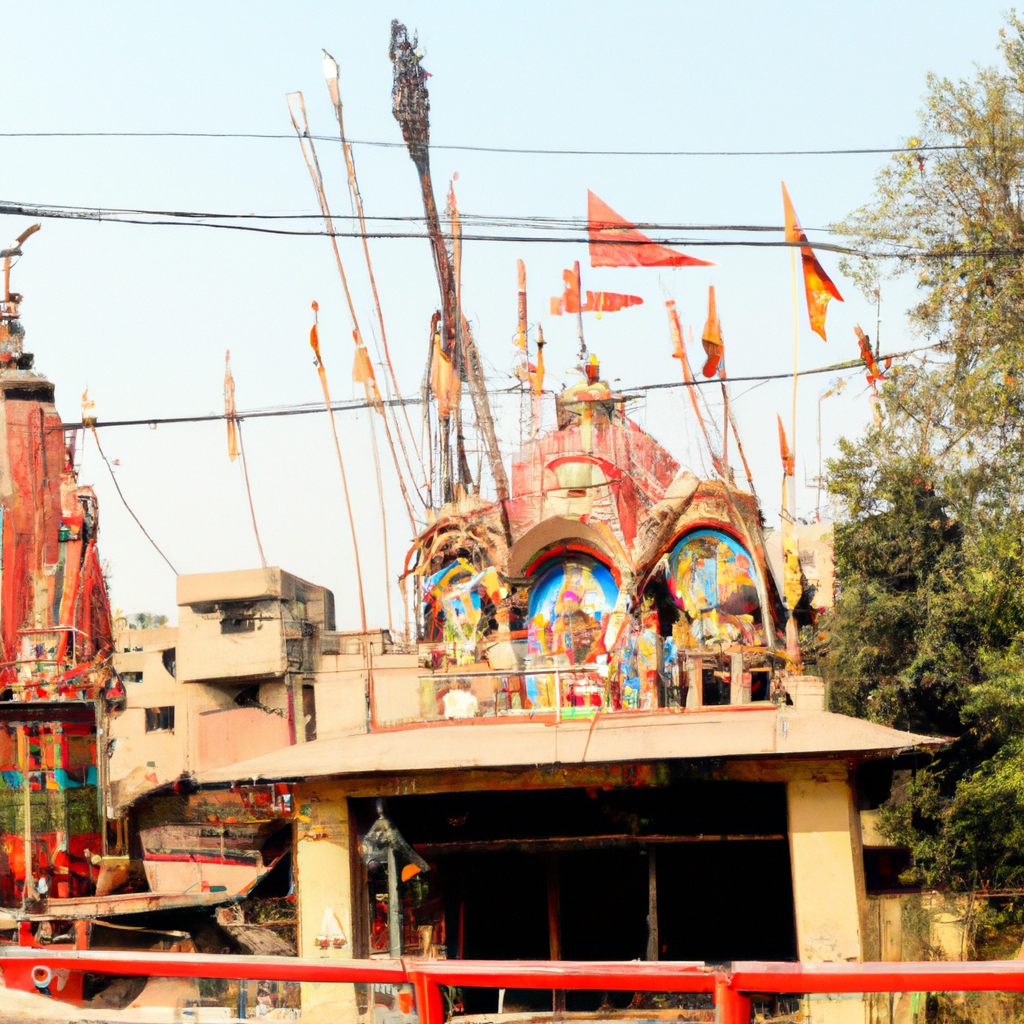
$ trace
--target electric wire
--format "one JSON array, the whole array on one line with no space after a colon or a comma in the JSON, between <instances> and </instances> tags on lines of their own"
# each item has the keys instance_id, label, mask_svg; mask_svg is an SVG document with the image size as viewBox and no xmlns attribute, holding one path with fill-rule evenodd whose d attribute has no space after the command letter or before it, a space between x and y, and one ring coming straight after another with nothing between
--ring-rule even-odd
<instances>
[{"instance_id":1,"label":"electric wire","mask_svg":"<svg viewBox=\"0 0 1024 1024\"><path fill-rule=\"evenodd\" d=\"M939 152L963 150L969 147L964 144L943 144L821 149L762 150L625 150L561 149L428 143L431 150L487 153L556 156L689 157L838 156ZM171 138L266 140L290 139L291 135L275 133L155 131L151 132L94 131L88 132L51 131L47 132L0 132L0 138ZM392 149L406 149L405 141L350 140L350 144ZM335 141L333 136L310 135L314 141Z\"/></svg>"},{"instance_id":2,"label":"electric wire","mask_svg":"<svg viewBox=\"0 0 1024 1024\"><path fill-rule=\"evenodd\" d=\"M143 426L154 428L159 425L223 421L225 414L211 414L202 415L116 420L102 420L92 417L85 425L80 421L62 423L51 430L76 430L86 426L92 429ZM233 415L236 420L271 418L323 413L328 410L324 403L237 412ZM614 396L626 401L638 399L648 391L720 384L718 377L703 380L677 381L639 385L624 388ZM390 406L421 405L424 401L421 395L401 398L382 398L373 402L362 401L330 402L331 412L349 412L375 408L382 403ZM806 376L857 368L867 368L861 358L801 371L796 376ZM727 377L729 383L760 382L793 378L794 372L738 376ZM941 345L930 345L875 357L880 362L938 348ZM520 387L490 389L490 394L519 396ZM544 391L550 396L558 393L551 391Z\"/></svg>"},{"instance_id":3,"label":"electric wire","mask_svg":"<svg viewBox=\"0 0 1024 1024\"><path fill-rule=\"evenodd\" d=\"M106 465L112 481L122 503L143 534L174 574L178 576L178 572L165 554L145 528L127 501L120 487L111 464L103 452L94 424L92 432L99 454ZM225 419L222 415L219 419ZM83 426L82 423L76 426Z\"/></svg>"},{"instance_id":4,"label":"electric wire","mask_svg":"<svg viewBox=\"0 0 1024 1024\"><path fill-rule=\"evenodd\" d=\"M197 227L225 230L234 230L281 236L374 239L404 239L429 240L429 236L422 232L303 230L261 227L246 224L214 223L185 215L187 219L144 220L121 216L102 216L105 211L67 212L71 208L45 207L0 202L0 214L62 219L93 220L97 222L148 226ZM759 241L743 239L718 240L702 238L657 238L657 244L692 247L792 248L805 247L868 259L889 259L915 261L930 259L942 260L975 257L1015 257L1024 255L1024 246L998 246L990 248L965 248L951 245L930 249L909 248L905 251L873 251L813 240L790 241L782 240ZM525 244L577 244L588 241L587 237L533 237L517 235L463 234L463 240ZM647 246L648 241L623 239L615 241L616 246ZM0 255L18 255L17 249L0 250Z\"/></svg>"}]
</instances>

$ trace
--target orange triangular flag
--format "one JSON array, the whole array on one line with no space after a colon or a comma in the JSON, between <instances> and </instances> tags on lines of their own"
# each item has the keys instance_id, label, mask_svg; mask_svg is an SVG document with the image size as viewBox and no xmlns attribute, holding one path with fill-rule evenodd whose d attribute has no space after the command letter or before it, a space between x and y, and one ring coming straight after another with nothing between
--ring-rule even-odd
<instances>
[{"instance_id":1,"label":"orange triangular flag","mask_svg":"<svg viewBox=\"0 0 1024 1024\"><path fill-rule=\"evenodd\" d=\"M588 190L588 229L591 267L717 266L713 262L701 260L655 243L612 209L592 192Z\"/></svg>"},{"instance_id":2,"label":"orange triangular flag","mask_svg":"<svg viewBox=\"0 0 1024 1024\"><path fill-rule=\"evenodd\" d=\"M781 416L777 415L780 450L780 455L782 460L784 471L786 476L793 476L795 467L795 459L789 448L784 428L782 423Z\"/></svg>"},{"instance_id":3,"label":"orange triangular flag","mask_svg":"<svg viewBox=\"0 0 1024 1024\"><path fill-rule=\"evenodd\" d=\"M617 311L627 307L642 304L644 300L638 296L619 293L586 291L586 300L581 303L581 293L579 271L579 264L575 263L574 269L563 271L563 280L566 288L561 296L550 298L550 314L557 316L573 313L586 312L594 312L599 313Z\"/></svg>"},{"instance_id":4,"label":"orange triangular flag","mask_svg":"<svg viewBox=\"0 0 1024 1024\"><path fill-rule=\"evenodd\" d=\"M371 362L365 345L356 344L356 348L352 374L353 382L359 382L363 384L367 395L367 400L375 405L380 402L380 396Z\"/></svg>"},{"instance_id":5,"label":"orange triangular flag","mask_svg":"<svg viewBox=\"0 0 1024 1024\"><path fill-rule=\"evenodd\" d=\"M884 372L878 366L871 348L870 341L858 324L854 329L857 337L861 355L868 369L867 382L873 384L879 380L885 380ZM887 360L886 369L891 365L891 360Z\"/></svg>"},{"instance_id":6,"label":"orange triangular flag","mask_svg":"<svg viewBox=\"0 0 1024 1024\"><path fill-rule=\"evenodd\" d=\"M720 323L717 313L715 291L713 284L709 287L708 308L708 315L702 335L702 342L707 354L707 360L702 371L706 378L713 377L724 354Z\"/></svg>"},{"instance_id":7,"label":"orange triangular flag","mask_svg":"<svg viewBox=\"0 0 1024 1024\"><path fill-rule=\"evenodd\" d=\"M827 341L825 330L825 321L827 305L831 298L844 301L837 288L820 265L800 225L785 185L782 183L785 219L785 241L802 243L801 252L808 312L811 328Z\"/></svg>"}]
</instances>

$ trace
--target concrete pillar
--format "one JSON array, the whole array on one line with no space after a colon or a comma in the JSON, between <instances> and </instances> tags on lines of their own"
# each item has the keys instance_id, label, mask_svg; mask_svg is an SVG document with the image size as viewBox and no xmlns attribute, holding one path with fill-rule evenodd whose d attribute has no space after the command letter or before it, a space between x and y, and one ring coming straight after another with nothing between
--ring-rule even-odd
<instances>
[{"instance_id":1,"label":"concrete pillar","mask_svg":"<svg viewBox=\"0 0 1024 1024\"><path fill-rule=\"evenodd\" d=\"M310 782L295 786L293 808L296 815L294 856L298 929L298 955L305 958L352 959L352 892L350 844L357 840L351 832L346 795L334 782ZM355 1022L358 1017L354 988L351 984L302 982L302 1021L307 1022ZM346 941L341 945L335 930L325 945L323 938L330 929L331 916L340 927ZM329 922L325 928L325 913Z\"/></svg>"},{"instance_id":2,"label":"concrete pillar","mask_svg":"<svg viewBox=\"0 0 1024 1024\"><path fill-rule=\"evenodd\" d=\"M735 653L730 656L730 675L731 679L730 698L730 704L749 704L751 700L751 684L750 675L744 672L744 661L742 653Z\"/></svg>"},{"instance_id":3,"label":"concrete pillar","mask_svg":"<svg viewBox=\"0 0 1024 1024\"><path fill-rule=\"evenodd\" d=\"M790 847L795 909L798 955L801 962L829 962L860 961L863 957L859 909L863 898L863 874L855 860L862 855L850 784L846 779L822 775L788 781L787 786Z\"/></svg>"},{"instance_id":4,"label":"concrete pillar","mask_svg":"<svg viewBox=\"0 0 1024 1024\"><path fill-rule=\"evenodd\" d=\"M802 710L825 711L825 682L822 677L802 675L791 675L784 678L784 683L795 707Z\"/></svg>"},{"instance_id":5,"label":"concrete pillar","mask_svg":"<svg viewBox=\"0 0 1024 1024\"><path fill-rule=\"evenodd\" d=\"M700 656L687 655L686 660L686 666L688 677L688 688L685 705L687 709L693 710L702 706L702 676L703 662Z\"/></svg>"}]
</instances>

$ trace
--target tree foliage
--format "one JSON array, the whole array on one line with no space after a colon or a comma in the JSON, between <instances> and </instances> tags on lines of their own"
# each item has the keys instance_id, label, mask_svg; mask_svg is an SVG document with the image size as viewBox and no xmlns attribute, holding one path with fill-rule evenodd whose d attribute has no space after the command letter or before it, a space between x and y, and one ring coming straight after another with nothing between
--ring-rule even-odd
<instances>
[{"instance_id":1,"label":"tree foliage","mask_svg":"<svg viewBox=\"0 0 1024 1024\"><path fill-rule=\"evenodd\" d=\"M834 709L917 731L954 737L952 746L914 778L887 810L884 822L893 838L913 846L921 881L966 887L1024 885L1024 437L1024 22L1011 12L1000 39L1000 64L978 69L970 82L930 77L918 132L878 176L875 198L837 227L872 257L848 259L845 269L871 295L882 275L915 274L921 299L908 315L923 344L938 346L918 361L892 370L881 391L874 424L859 440L842 440L838 457L829 463L829 488L842 513L836 528L836 563L841 597L824 624L829 650L826 662Z\"/></svg>"}]
</instances>

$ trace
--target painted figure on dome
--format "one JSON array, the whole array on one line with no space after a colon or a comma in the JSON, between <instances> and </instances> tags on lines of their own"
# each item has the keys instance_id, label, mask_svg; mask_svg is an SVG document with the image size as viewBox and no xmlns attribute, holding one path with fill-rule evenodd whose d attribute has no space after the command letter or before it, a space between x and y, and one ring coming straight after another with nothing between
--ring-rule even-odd
<instances>
[{"instance_id":1,"label":"painted figure on dome","mask_svg":"<svg viewBox=\"0 0 1024 1024\"><path fill-rule=\"evenodd\" d=\"M595 661L598 655L604 653L604 633L609 613L613 610L619 589L609 569L595 559L582 557L555 561L543 570L531 590L529 606L528 650L531 655L566 656L566 664L581 665Z\"/></svg>"},{"instance_id":2,"label":"painted figure on dome","mask_svg":"<svg viewBox=\"0 0 1024 1024\"><path fill-rule=\"evenodd\" d=\"M736 643L752 646L763 644L763 631L753 559L748 551L734 538L719 530L701 529L683 537L668 555L668 586L675 604L685 612L694 646Z\"/></svg>"},{"instance_id":3,"label":"painted figure on dome","mask_svg":"<svg viewBox=\"0 0 1024 1024\"><path fill-rule=\"evenodd\" d=\"M598 657L606 653L604 638L609 615L614 608L619 589L608 567L588 556L573 556L552 562L541 570L530 592L527 640L527 652L532 666L582 666L595 663ZM529 699L539 707L552 707L554 698L550 676L528 676L527 685Z\"/></svg>"}]
</instances>

